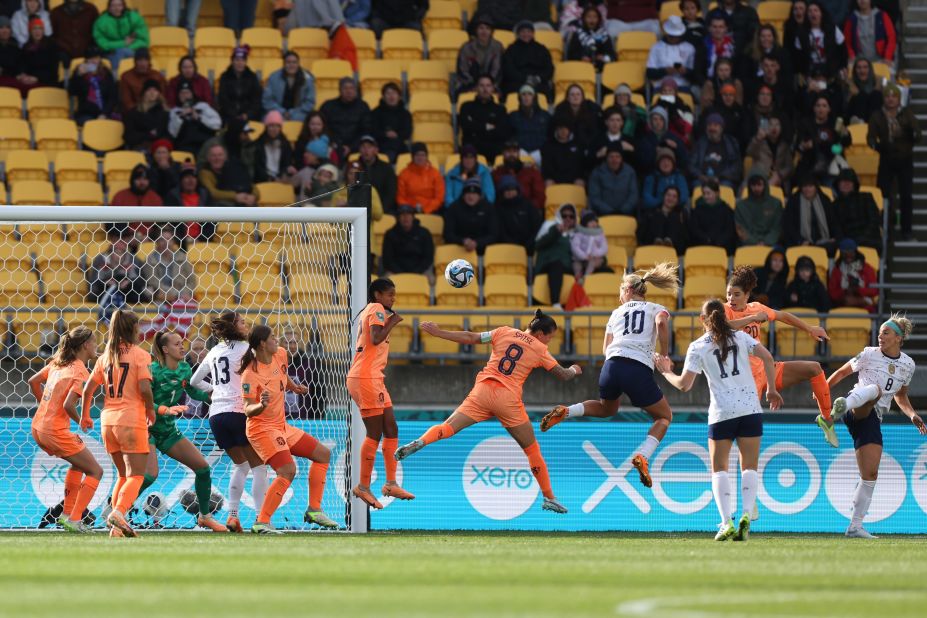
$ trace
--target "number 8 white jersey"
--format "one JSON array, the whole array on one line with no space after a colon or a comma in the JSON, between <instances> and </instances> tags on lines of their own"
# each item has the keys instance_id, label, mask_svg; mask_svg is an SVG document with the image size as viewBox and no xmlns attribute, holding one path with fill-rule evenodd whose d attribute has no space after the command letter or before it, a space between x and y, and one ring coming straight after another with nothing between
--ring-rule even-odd
<instances>
[{"instance_id":1,"label":"number 8 white jersey","mask_svg":"<svg viewBox=\"0 0 927 618\"><path fill-rule=\"evenodd\" d=\"M606 327L606 335L611 333L612 339L605 352L605 358L623 357L635 360L653 369L654 365L653 360L657 336L656 317L661 313L669 313L664 306L644 301L629 301L613 311Z\"/></svg>"},{"instance_id":2,"label":"number 8 white jersey","mask_svg":"<svg viewBox=\"0 0 927 618\"><path fill-rule=\"evenodd\" d=\"M707 333L690 344L686 354L683 372L704 373L708 381L710 391L709 424L715 423L762 412L753 377L749 358L758 343L755 339L743 332L739 331L734 333L733 343L727 343L727 355L722 362L723 352Z\"/></svg>"},{"instance_id":3,"label":"number 8 white jersey","mask_svg":"<svg viewBox=\"0 0 927 618\"><path fill-rule=\"evenodd\" d=\"M880 419L884 413L890 409L893 398L903 386L909 385L915 373L915 364L912 358L903 352L896 358L885 356L879 347L867 347L850 361L851 368L858 373L857 386L876 385L882 390L882 395L876 404L877 413Z\"/></svg>"},{"instance_id":4,"label":"number 8 white jersey","mask_svg":"<svg viewBox=\"0 0 927 618\"><path fill-rule=\"evenodd\" d=\"M243 413L244 402L242 394L241 377L237 372L240 367L241 360L248 348L248 344L243 341L221 342L211 349L191 378L191 386L211 393L211 400L209 412L210 417L222 413L232 412ZM211 383L204 380L208 374L211 378Z\"/></svg>"}]
</instances>

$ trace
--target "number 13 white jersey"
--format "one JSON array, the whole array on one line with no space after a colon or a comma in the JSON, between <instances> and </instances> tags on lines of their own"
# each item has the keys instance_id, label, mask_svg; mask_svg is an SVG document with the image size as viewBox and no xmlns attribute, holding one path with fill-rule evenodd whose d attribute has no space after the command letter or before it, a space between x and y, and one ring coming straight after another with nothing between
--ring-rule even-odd
<instances>
[{"instance_id":1,"label":"number 13 white jersey","mask_svg":"<svg viewBox=\"0 0 927 618\"><path fill-rule=\"evenodd\" d=\"M733 342L726 344L727 354L722 362L723 350L715 343L708 333L691 343L687 351L683 372L704 373L707 379L710 391L709 417L708 422L712 424L748 415L763 413L757 393L749 358L759 343L744 331L736 331Z\"/></svg>"},{"instance_id":2,"label":"number 13 white jersey","mask_svg":"<svg viewBox=\"0 0 927 618\"><path fill-rule=\"evenodd\" d=\"M242 394L241 377L237 372L240 367L241 360L248 348L248 344L242 340L234 342L220 342L210 350L191 378L191 386L211 393L211 399L209 415L213 416L222 413L232 412L243 413L244 402ZM204 380L208 374L211 378L211 383Z\"/></svg>"},{"instance_id":3,"label":"number 13 white jersey","mask_svg":"<svg viewBox=\"0 0 927 618\"><path fill-rule=\"evenodd\" d=\"M891 408L891 403L893 398L903 386L909 385L915 373L915 364L912 358L903 352L896 358L892 358L883 354L879 347L867 347L850 361L851 368L858 373L857 386L861 386L876 384L882 391L882 395L876 404L877 413L881 421L883 414Z\"/></svg>"},{"instance_id":4,"label":"number 13 white jersey","mask_svg":"<svg viewBox=\"0 0 927 618\"><path fill-rule=\"evenodd\" d=\"M622 357L635 360L653 369L653 356L657 339L656 318L660 313L669 313L664 306L644 301L629 301L613 311L606 328L606 334L612 334L612 339L605 352L606 360L615 357Z\"/></svg>"}]
</instances>

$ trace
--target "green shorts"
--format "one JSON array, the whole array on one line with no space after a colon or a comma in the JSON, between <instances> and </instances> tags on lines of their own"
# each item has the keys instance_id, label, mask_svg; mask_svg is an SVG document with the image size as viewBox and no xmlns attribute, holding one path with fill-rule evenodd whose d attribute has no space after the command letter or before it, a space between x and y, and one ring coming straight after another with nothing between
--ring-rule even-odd
<instances>
[{"instance_id":1,"label":"green shorts","mask_svg":"<svg viewBox=\"0 0 927 618\"><path fill-rule=\"evenodd\" d=\"M149 428L149 443L154 446L159 451L166 454L172 447L185 437L176 426L172 419L158 418L156 422Z\"/></svg>"}]
</instances>

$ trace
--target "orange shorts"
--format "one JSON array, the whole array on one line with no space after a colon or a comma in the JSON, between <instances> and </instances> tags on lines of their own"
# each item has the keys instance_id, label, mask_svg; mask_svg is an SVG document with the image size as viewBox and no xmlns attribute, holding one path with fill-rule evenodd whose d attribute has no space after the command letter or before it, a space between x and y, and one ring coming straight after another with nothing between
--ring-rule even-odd
<instances>
[{"instance_id":1,"label":"orange shorts","mask_svg":"<svg viewBox=\"0 0 927 618\"><path fill-rule=\"evenodd\" d=\"M362 418L377 416L383 414L384 409L392 407L391 398L386 388L384 378L347 378L347 384L348 392L361 411Z\"/></svg>"},{"instance_id":2,"label":"orange shorts","mask_svg":"<svg viewBox=\"0 0 927 618\"><path fill-rule=\"evenodd\" d=\"M140 428L118 425L103 425L101 431L104 445L108 453L121 452L131 454L146 454L150 451L149 444L149 436L147 428Z\"/></svg>"},{"instance_id":3,"label":"orange shorts","mask_svg":"<svg viewBox=\"0 0 927 618\"><path fill-rule=\"evenodd\" d=\"M767 381L764 365L751 365L758 395L761 399L766 391ZM784 362L775 362L776 380L776 390L781 392L783 380Z\"/></svg>"},{"instance_id":4,"label":"orange shorts","mask_svg":"<svg viewBox=\"0 0 927 618\"><path fill-rule=\"evenodd\" d=\"M481 422L495 416L505 428L510 428L530 421L521 398L513 393L501 384L493 380L477 383L456 411L461 413L477 422Z\"/></svg>"},{"instance_id":5,"label":"orange shorts","mask_svg":"<svg viewBox=\"0 0 927 618\"><path fill-rule=\"evenodd\" d=\"M70 457L82 451L86 447L83 441L77 434L70 432L54 432L56 433L43 432L32 429L32 434L35 441L40 448L49 455L62 458Z\"/></svg>"},{"instance_id":6,"label":"orange shorts","mask_svg":"<svg viewBox=\"0 0 927 618\"><path fill-rule=\"evenodd\" d=\"M305 437L310 437L317 445L317 440L302 430L285 423L283 430L273 429L263 429L257 432L245 431L248 439L256 453L266 463L276 454L283 451L288 451ZM308 449L310 453L312 449Z\"/></svg>"}]
</instances>

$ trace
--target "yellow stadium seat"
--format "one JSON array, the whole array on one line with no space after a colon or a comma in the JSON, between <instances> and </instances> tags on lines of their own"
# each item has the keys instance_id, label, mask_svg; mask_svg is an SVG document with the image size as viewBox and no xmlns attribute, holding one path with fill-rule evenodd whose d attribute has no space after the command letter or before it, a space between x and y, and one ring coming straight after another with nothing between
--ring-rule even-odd
<instances>
[{"instance_id":1,"label":"yellow stadium seat","mask_svg":"<svg viewBox=\"0 0 927 618\"><path fill-rule=\"evenodd\" d=\"M22 118L22 98L18 89L9 87L0 87L0 119L12 118L15 119Z\"/></svg>"},{"instance_id":2,"label":"yellow stadium seat","mask_svg":"<svg viewBox=\"0 0 927 618\"><path fill-rule=\"evenodd\" d=\"M846 154L868 154L871 150L867 142L868 124L854 124L847 127L849 133L851 138L851 145L845 150Z\"/></svg>"},{"instance_id":3,"label":"yellow stadium seat","mask_svg":"<svg viewBox=\"0 0 927 618\"><path fill-rule=\"evenodd\" d=\"M595 100L596 94L596 76L594 66L590 63L582 61L564 61L554 65L554 79L556 91L556 96L558 99L564 96L569 86L573 84L577 84L584 90L586 97Z\"/></svg>"},{"instance_id":4,"label":"yellow stadium seat","mask_svg":"<svg viewBox=\"0 0 927 618\"><path fill-rule=\"evenodd\" d=\"M561 33L555 30L537 30L535 33L535 40L546 48L550 53L553 63L558 63L562 61L563 51L563 38Z\"/></svg>"},{"instance_id":5,"label":"yellow stadium seat","mask_svg":"<svg viewBox=\"0 0 927 618\"><path fill-rule=\"evenodd\" d=\"M75 150L59 152L55 155L54 163L56 182L60 183L70 181L85 181L98 182L98 161L92 152Z\"/></svg>"},{"instance_id":6,"label":"yellow stadium seat","mask_svg":"<svg viewBox=\"0 0 927 618\"><path fill-rule=\"evenodd\" d=\"M512 274L527 278L527 254L523 245L500 243L487 246L483 258L484 272L487 277L499 274Z\"/></svg>"},{"instance_id":7,"label":"yellow stadium seat","mask_svg":"<svg viewBox=\"0 0 927 618\"><path fill-rule=\"evenodd\" d=\"M396 217L389 214L384 214L382 218L378 221L373 221L372 225L373 229L373 245L371 248L371 252L377 255L382 255L383 240L386 234L396 223Z\"/></svg>"},{"instance_id":8,"label":"yellow stadium seat","mask_svg":"<svg viewBox=\"0 0 927 618\"><path fill-rule=\"evenodd\" d=\"M261 59L262 58L280 58L282 54L283 44L282 34L279 29L266 27L254 27L243 29L240 41L242 45L246 44L250 46L249 58Z\"/></svg>"},{"instance_id":9,"label":"yellow stadium seat","mask_svg":"<svg viewBox=\"0 0 927 618\"><path fill-rule=\"evenodd\" d=\"M165 2L158 0L134 0L132 3L126 3L128 7L136 8L142 16L144 15L145 22L151 27L161 27L165 22L165 17L166 9Z\"/></svg>"},{"instance_id":10,"label":"yellow stadium seat","mask_svg":"<svg viewBox=\"0 0 927 618\"><path fill-rule=\"evenodd\" d=\"M287 288L292 302L300 304L319 305L329 305L334 301L335 287L329 276L308 275L300 274L294 277L292 272L287 281ZM339 285L338 290L342 289Z\"/></svg>"},{"instance_id":11,"label":"yellow stadium seat","mask_svg":"<svg viewBox=\"0 0 927 618\"><path fill-rule=\"evenodd\" d=\"M672 326L675 354L684 356L689 345L704 334L704 328L698 316L690 316L674 315L672 318Z\"/></svg>"},{"instance_id":12,"label":"yellow stadium seat","mask_svg":"<svg viewBox=\"0 0 927 618\"><path fill-rule=\"evenodd\" d=\"M283 281L281 275L276 272L254 270L241 274L242 300L243 304L276 305L280 302L283 290Z\"/></svg>"},{"instance_id":13,"label":"yellow stadium seat","mask_svg":"<svg viewBox=\"0 0 927 618\"><path fill-rule=\"evenodd\" d=\"M724 278L716 276L693 276L686 278L685 285L682 292L684 305L684 308L692 310L699 309L706 300L713 299L719 299L724 300L726 297L726 283Z\"/></svg>"},{"instance_id":14,"label":"yellow stadium seat","mask_svg":"<svg viewBox=\"0 0 927 618\"><path fill-rule=\"evenodd\" d=\"M693 97L691 94L683 92L677 92L676 96L684 103L690 107L690 109L695 109L695 102ZM655 93L651 100L651 107L655 107L660 100L660 93Z\"/></svg>"},{"instance_id":15,"label":"yellow stadium seat","mask_svg":"<svg viewBox=\"0 0 927 618\"><path fill-rule=\"evenodd\" d=\"M236 44L234 31L230 29L222 27L197 27L194 37L194 48L197 59L204 58L222 58L228 60Z\"/></svg>"},{"instance_id":16,"label":"yellow stadium seat","mask_svg":"<svg viewBox=\"0 0 927 618\"><path fill-rule=\"evenodd\" d=\"M452 72L456 70L456 63L459 50L469 39L468 34L462 30L437 29L429 32L427 37L430 60L443 62L447 72Z\"/></svg>"},{"instance_id":17,"label":"yellow stadium seat","mask_svg":"<svg viewBox=\"0 0 927 618\"><path fill-rule=\"evenodd\" d=\"M603 91L602 99L605 100L604 90L613 91L621 84L625 83L634 91L640 90L646 85L645 74L645 66L644 62L623 60L609 63L604 65L601 76L601 80Z\"/></svg>"},{"instance_id":18,"label":"yellow stadium seat","mask_svg":"<svg viewBox=\"0 0 927 618\"><path fill-rule=\"evenodd\" d=\"M315 79L317 94L317 101L323 101L327 99L317 93L321 92L337 95L339 87L338 83L341 78L353 76L353 70L349 61L338 59L318 59L312 65L312 73Z\"/></svg>"},{"instance_id":19,"label":"yellow stadium seat","mask_svg":"<svg viewBox=\"0 0 927 618\"><path fill-rule=\"evenodd\" d=\"M175 150L171 152L171 159L176 162L182 164L186 162L194 162L196 157L194 153L183 151Z\"/></svg>"},{"instance_id":20,"label":"yellow stadium seat","mask_svg":"<svg viewBox=\"0 0 927 618\"><path fill-rule=\"evenodd\" d=\"M357 57L358 61L375 58L377 53L377 42L374 34L372 30L364 28L349 28L348 31L355 46L357 51Z\"/></svg>"},{"instance_id":21,"label":"yellow stadium seat","mask_svg":"<svg viewBox=\"0 0 927 618\"><path fill-rule=\"evenodd\" d=\"M893 71L891 66L882 62L872 62L872 69L877 80L886 80L891 81L893 77Z\"/></svg>"},{"instance_id":22,"label":"yellow stadium seat","mask_svg":"<svg viewBox=\"0 0 927 618\"><path fill-rule=\"evenodd\" d=\"M47 87L41 87L30 90L26 99L27 112L31 121L47 118L69 118L69 105L67 91L61 88Z\"/></svg>"},{"instance_id":23,"label":"yellow stadium seat","mask_svg":"<svg viewBox=\"0 0 927 618\"><path fill-rule=\"evenodd\" d=\"M792 3L784 0L765 0L757 4L756 8L759 18L760 23L771 23L779 30L783 29L784 24L789 18L791 11Z\"/></svg>"},{"instance_id":24,"label":"yellow stadium seat","mask_svg":"<svg viewBox=\"0 0 927 618\"><path fill-rule=\"evenodd\" d=\"M628 252L625 247L610 245L607 258L609 266L617 273L622 274L627 270L628 262Z\"/></svg>"},{"instance_id":25,"label":"yellow stadium seat","mask_svg":"<svg viewBox=\"0 0 927 618\"><path fill-rule=\"evenodd\" d=\"M877 250L871 247L859 246L856 250L863 255L867 264L871 266L876 272L878 274L881 264L880 257Z\"/></svg>"},{"instance_id":26,"label":"yellow stadium seat","mask_svg":"<svg viewBox=\"0 0 927 618\"><path fill-rule=\"evenodd\" d=\"M283 68L283 60L281 56L276 58L268 58L258 59L253 63L259 66L260 77L262 81L262 85L266 86L266 84L270 76L275 72Z\"/></svg>"},{"instance_id":27,"label":"yellow stadium seat","mask_svg":"<svg viewBox=\"0 0 927 618\"><path fill-rule=\"evenodd\" d=\"M478 261L478 257L475 251L467 252L464 248L459 245L442 245L435 247L435 255L434 262L436 278L443 278L445 269L449 263L457 259L463 259L467 261L476 268ZM470 284L475 286L475 283Z\"/></svg>"},{"instance_id":28,"label":"yellow stadium seat","mask_svg":"<svg viewBox=\"0 0 927 618\"><path fill-rule=\"evenodd\" d=\"M259 197L259 206L290 206L295 200L295 195L292 185L286 183L274 182L259 183L255 186Z\"/></svg>"},{"instance_id":29,"label":"yellow stadium seat","mask_svg":"<svg viewBox=\"0 0 927 618\"><path fill-rule=\"evenodd\" d=\"M686 279L693 276L710 276L726 278L728 270L728 256L723 248L711 246L692 246L687 249L684 256L685 274Z\"/></svg>"},{"instance_id":30,"label":"yellow stadium seat","mask_svg":"<svg viewBox=\"0 0 927 618\"><path fill-rule=\"evenodd\" d=\"M815 264L818 276L822 282L826 286L827 282L828 262L827 252L824 248L815 246L797 246L786 249L786 257L790 270L790 278L794 278L795 274L795 267L798 259L803 256L807 256L813 260Z\"/></svg>"},{"instance_id":31,"label":"yellow stadium seat","mask_svg":"<svg viewBox=\"0 0 927 618\"><path fill-rule=\"evenodd\" d=\"M68 181L59 183L60 193L60 202L62 206L100 206L104 204L104 200L102 188L98 182L82 181Z\"/></svg>"},{"instance_id":32,"label":"yellow stadium seat","mask_svg":"<svg viewBox=\"0 0 927 618\"><path fill-rule=\"evenodd\" d=\"M508 30L500 29L495 29L493 32L493 38L501 43L503 47L507 49L515 40L515 35L512 31Z\"/></svg>"},{"instance_id":33,"label":"yellow stadium seat","mask_svg":"<svg viewBox=\"0 0 927 618\"><path fill-rule=\"evenodd\" d=\"M876 185L879 162L879 154L875 151L870 149L862 154L847 153L846 158L848 163L856 173L861 185Z\"/></svg>"},{"instance_id":34,"label":"yellow stadium seat","mask_svg":"<svg viewBox=\"0 0 927 618\"><path fill-rule=\"evenodd\" d=\"M83 272L79 270L63 269L44 269L41 275L41 279L45 286L44 304L58 307L69 306L83 303L86 297L87 284Z\"/></svg>"},{"instance_id":35,"label":"yellow stadium seat","mask_svg":"<svg viewBox=\"0 0 927 618\"><path fill-rule=\"evenodd\" d=\"M420 60L411 62L408 67L407 77L409 93L413 98L418 93L428 92L447 93L449 89L449 73L445 63L438 60Z\"/></svg>"},{"instance_id":36,"label":"yellow stadium seat","mask_svg":"<svg viewBox=\"0 0 927 618\"><path fill-rule=\"evenodd\" d=\"M420 333L421 352L425 354L450 355L457 355L460 351L460 345L454 342L446 340L423 333ZM421 316L420 321L428 320L435 321L441 329L456 331L463 329L463 318L459 316L445 315L436 315L434 316Z\"/></svg>"},{"instance_id":37,"label":"yellow stadium seat","mask_svg":"<svg viewBox=\"0 0 927 618\"><path fill-rule=\"evenodd\" d=\"M197 287L195 295L202 308L233 308L237 306L235 284L228 270L224 270L216 272L212 272L197 277Z\"/></svg>"},{"instance_id":38,"label":"yellow stadium seat","mask_svg":"<svg viewBox=\"0 0 927 618\"><path fill-rule=\"evenodd\" d=\"M527 284L523 276L507 274L498 274L485 277L483 289L484 305L488 307L525 307L528 303Z\"/></svg>"},{"instance_id":39,"label":"yellow stadium seat","mask_svg":"<svg viewBox=\"0 0 927 618\"><path fill-rule=\"evenodd\" d=\"M607 215L599 218L599 225L603 230L609 246L622 247L632 252L636 247L637 243L636 235L637 225L637 221L633 216L619 215Z\"/></svg>"},{"instance_id":40,"label":"yellow stadium seat","mask_svg":"<svg viewBox=\"0 0 927 618\"><path fill-rule=\"evenodd\" d=\"M733 211L736 206L736 195L731 187L725 186L720 186L720 200L729 206ZM698 186L693 189L690 202L694 207L698 199L702 197L703 193L701 186Z\"/></svg>"},{"instance_id":41,"label":"yellow stadium seat","mask_svg":"<svg viewBox=\"0 0 927 618\"><path fill-rule=\"evenodd\" d=\"M455 288L450 285L442 275L436 279L435 290L436 305L443 307L455 307L468 308L472 309L478 307L479 303L479 295L478 287L474 282L463 288Z\"/></svg>"},{"instance_id":42,"label":"yellow stadium seat","mask_svg":"<svg viewBox=\"0 0 927 618\"><path fill-rule=\"evenodd\" d=\"M421 226L428 230L432 237L435 246L443 245L443 237L444 219L440 215L430 214L417 214L416 216Z\"/></svg>"},{"instance_id":43,"label":"yellow stadium seat","mask_svg":"<svg viewBox=\"0 0 927 618\"><path fill-rule=\"evenodd\" d=\"M36 146L38 150L45 151L53 156L62 151L74 151L78 149L78 128L74 120L66 119L50 118L33 122Z\"/></svg>"},{"instance_id":44,"label":"yellow stadium seat","mask_svg":"<svg viewBox=\"0 0 927 618\"><path fill-rule=\"evenodd\" d=\"M658 41L655 33L639 31L637 32L626 32L619 35L617 43L617 51L619 60L626 61L631 61L646 62L648 58L651 47Z\"/></svg>"},{"instance_id":45,"label":"yellow stadium seat","mask_svg":"<svg viewBox=\"0 0 927 618\"><path fill-rule=\"evenodd\" d=\"M255 25L259 27L272 27L275 25L275 21L273 13L277 6L270 2L258 2L255 13Z\"/></svg>"},{"instance_id":46,"label":"yellow stadium seat","mask_svg":"<svg viewBox=\"0 0 927 618\"><path fill-rule=\"evenodd\" d=\"M136 151L128 151L123 150L107 152L104 156L103 163L103 172L106 184L111 189L111 196L114 183L119 182L123 182L128 183L130 178L132 169L137 165L146 163L144 155Z\"/></svg>"},{"instance_id":47,"label":"yellow stadium seat","mask_svg":"<svg viewBox=\"0 0 927 618\"><path fill-rule=\"evenodd\" d=\"M737 249L734 256L734 268L741 266L751 266L755 268L762 267L771 249L770 247L762 246L744 246Z\"/></svg>"},{"instance_id":48,"label":"yellow stadium seat","mask_svg":"<svg viewBox=\"0 0 927 618\"><path fill-rule=\"evenodd\" d=\"M654 245L647 245L637 247L634 254L634 260L633 267L635 271L647 270L659 263L669 262L674 264L678 263L678 257L674 248L670 247Z\"/></svg>"},{"instance_id":49,"label":"yellow stadium seat","mask_svg":"<svg viewBox=\"0 0 927 618\"><path fill-rule=\"evenodd\" d=\"M603 354L603 345L605 334L605 329L610 318L608 315L593 315L586 312L591 310L587 308L574 311L570 319L573 345L575 355L599 357ZM591 309L597 311L602 309Z\"/></svg>"},{"instance_id":50,"label":"yellow stadium seat","mask_svg":"<svg viewBox=\"0 0 927 618\"><path fill-rule=\"evenodd\" d=\"M660 15L659 19L661 24L667 20L670 16L678 16L682 17L682 13L678 3L670 2L665 2L660 5Z\"/></svg>"},{"instance_id":51,"label":"yellow stadium seat","mask_svg":"<svg viewBox=\"0 0 927 618\"><path fill-rule=\"evenodd\" d=\"M320 28L297 28L290 31L288 35L287 44L288 49L296 52L300 57L300 61L310 66L312 60L327 57L329 44L329 39L327 30Z\"/></svg>"},{"instance_id":52,"label":"yellow stadium seat","mask_svg":"<svg viewBox=\"0 0 927 618\"><path fill-rule=\"evenodd\" d=\"M47 157L44 152L28 150L11 151L6 163L6 182L9 187L16 183L29 180L42 180L47 181L49 178Z\"/></svg>"},{"instance_id":53,"label":"yellow stadium seat","mask_svg":"<svg viewBox=\"0 0 927 618\"><path fill-rule=\"evenodd\" d=\"M55 195L54 188L49 181L35 180L23 180L14 184L11 189L11 205L55 205Z\"/></svg>"},{"instance_id":54,"label":"yellow stadium seat","mask_svg":"<svg viewBox=\"0 0 927 618\"><path fill-rule=\"evenodd\" d=\"M429 154L434 156L439 161L443 161L445 157L454 152L454 137L452 128L449 124L424 122L415 124L413 130L413 142L424 142L429 150Z\"/></svg>"},{"instance_id":55,"label":"yellow stadium seat","mask_svg":"<svg viewBox=\"0 0 927 618\"><path fill-rule=\"evenodd\" d=\"M187 258L194 267L194 272L198 275L208 272L217 273L228 273L230 270L230 261L229 248L223 244L213 242L213 243L196 242L190 245L187 251Z\"/></svg>"},{"instance_id":56,"label":"yellow stadium seat","mask_svg":"<svg viewBox=\"0 0 927 618\"><path fill-rule=\"evenodd\" d=\"M402 90L402 64L397 60L389 60L367 59L359 62L359 81L362 90L369 94L375 94L379 98L382 87L388 83L394 83Z\"/></svg>"},{"instance_id":57,"label":"yellow stadium seat","mask_svg":"<svg viewBox=\"0 0 927 618\"><path fill-rule=\"evenodd\" d=\"M292 120L290 121L285 121L283 127L283 133L286 138L292 145L296 142L302 129L302 122Z\"/></svg>"},{"instance_id":58,"label":"yellow stadium seat","mask_svg":"<svg viewBox=\"0 0 927 618\"><path fill-rule=\"evenodd\" d=\"M872 321L871 314L863 308L847 308L832 309L828 315L825 324L825 328L830 338L829 346L831 357L853 357L863 348L870 344Z\"/></svg>"},{"instance_id":59,"label":"yellow stadium seat","mask_svg":"<svg viewBox=\"0 0 927 618\"><path fill-rule=\"evenodd\" d=\"M459 29L462 27L461 18L462 10L460 4L455 0L431 0L428 11L425 16L423 22L423 26L426 34L437 29Z\"/></svg>"},{"instance_id":60,"label":"yellow stadium seat","mask_svg":"<svg viewBox=\"0 0 927 618\"><path fill-rule=\"evenodd\" d=\"M587 295L592 303L592 306L608 308L612 309L620 304L618 298L622 281L622 275L611 273L593 273L585 278L583 286Z\"/></svg>"},{"instance_id":61,"label":"yellow stadium seat","mask_svg":"<svg viewBox=\"0 0 927 618\"><path fill-rule=\"evenodd\" d=\"M27 150L31 148L31 136L29 124L23 119L4 119L0 124L0 160L5 161L7 155L10 151L19 150Z\"/></svg>"},{"instance_id":62,"label":"yellow stadium seat","mask_svg":"<svg viewBox=\"0 0 927 618\"><path fill-rule=\"evenodd\" d=\"M106 119L95 119L87 122L83 125L82 140L84 147L94 151L103 152L113 151L119 149L124 143L123 136L124 124L118 121Z\"/></svg>"},{"instance_id":63,"label":"yellow stadium seat","mask_svg":"<svg viewBox=\"0 0 927 618\"><path fill-rule=\"evenodd\" d=\"M37 287L37 279L31 272L19 271L2 271L0 274L0 292L2 292L6 305L38 304Z\"/></svg>"},{"instance_id":64,"label":"yellow stadium seat","mask_svg":"<svg viewBox=\"0 0 927 618\"><path fill-rule=\"evenodd\" d=\"M232 252L235 257L235 264L240 272L246 272L250 270L254 270L280 272L281 266L282 253L280 249L276 249L266 243L247 242L233 247Z\"/></svg>"},{"instance_id":65,"label":"yellow stadium seat","mask_svg":"<svg viewBox=\"0 0 927 618\"><path fill-rule=\"evenodd\" d=\"M0 266L4 270L24 270L29 271L32 267L32 258L30 254L30 250L35 250L42 247L50 247L53 253L58 253L61 249L61 247L50 245L39 245L31 248L25 243L17 241L11 237L10 240L3 242L0 246ZM42 267L40 258L40 268Z\"/></svg>"},{"instance_id":66,"label":"yellow stadium seat","mask_svg":"<svg viewBox=\"0 0 927 618\"><path fill-rule=\"evenodd\" d=\"M864 186L860 185L860 192L865 193L871 194L881 214L884 207L884 197L882 192L880 188L876 186Z\"/></svg>"},{"instance_id":67,"label":"yellow stadium seat","mask_svg":"<svg viewBox=\"0 0 927 618\"><path fill-rule=\"evenodd\" d=\"M549 218L553 217L559 207L568 203L573 204L577 209L577 217L587 205L585 190L583 187L573 184L555 184L546 187L546 217Z\"/></svg>"},{"instance_id":68,"label":"yellow stadium seat","mask_svg":"<svg viewBox=\"0 0 927 618\"><path fill-rule=\"evenodd\" d=\"M409 104L409 110L413 118L413 123L422 123L426 122L451 124L452 115L452 107L450 99L447 93L423 92L413 96Z\"/></svg>"},{"instance_id":69,"label":"yellow stadium seat","mask_svg":"<svg viewBox=\"0 0 927 618\"><path fill-rule=\"evenodd\" d=\"M517 111L520 105L519 96L517 92L513 92L508 94L505 101L505 105L507 112ZM548 100L545 94L541 93L536 93L536 96L539 107L543 110L549 110Z\"/></svg>"},{"instance_id":70,"label":"yellow stadium seat","mask_svg":"<svg viewBox=\"0 0 927 618\"><path fill-rule=\"evenodd\" d=\"M467 91L459 94L456 101L456 106L458 114L460 113L460 110L464 103L475 100L476 96L476 91Z\"/></svg>"},{"instance_id":71,"label":"yellow stadium seat","mask_svg":"<svg viewBox=\"0 0 927 618\"><path fill-rule=\"evenodd\" d=\"M575 282L573 275L564 275L563 282L559 299L553 301L550 297L550 291L547 274L539 274L534 277L532 285L532 293L533 303L537 303L544 306L550 306L554 302L558 302L562 305L566 304L571 289Z\"/></svg>"},{"instance_id":72,"label":"yellow stadium seat","mask_svg":"<svg viewBox=\"0 0 927 618\"><path fill-rule=\"evenodd\" d=\"M431 305L431 292L428 280L424 275L411 273L394 274L391 278L396 287L397 299L397 307L410 306L422 307Z\"/></svg>"},{"instance_id":73,"label":"yellow stadium seat","mask_svg":"<svg viewBox=\"0 0 927 618\"><path fill-rule=\"evenodd\" d=\"M92 257L98 254L107 246L105 230L101 224L69 224L64 227L65 232L64 236L68 242L79 243L84 246L95 243L99 244L102 249L95 251L91 251L88 247L88 253L93 253Z\"/></svg>"},{"instance_id":74,"label":"yellow stadium seat","mask_svg":"<svg viewBox=\"0 0 927 618\"><path fill-rule=\"evenodd\" d=\"M382 57L387 60L399 60L405 69L411 61L423 59L423 44L422 35L419 31L412 29L395 28L384 31L381 38L381 46Z\"/></svg>"},{"instance_id":75,"label":"yellow stadium seat","mask_svg":"<svg viewBox=\"0 0 927 618\"><path fill-rule=\"evenodd\" d=\"M163 58L178 58L183 56L189 54L189 37L186 28L162 26L149 28L150 45L149 49L152 56Z\"/></svg>"},{"instance_id":76,"label":"yellow stadium seat","mask_svg":"<svg viewBox=\"0 0 927 618\"><path fill-rule=\"evenodd\" d=\"M776 347L775 355L777 359L795 357L812 357L817 355L818 342L806 333L788 325L781 321L775 321ZM820 326L820 320L811 314L816 313L813 309L799 308L785 308L781 311L796 314L802 321L811 326ZM855 353L859 352L858 348Z\"/></svg>"}]
</instances>

